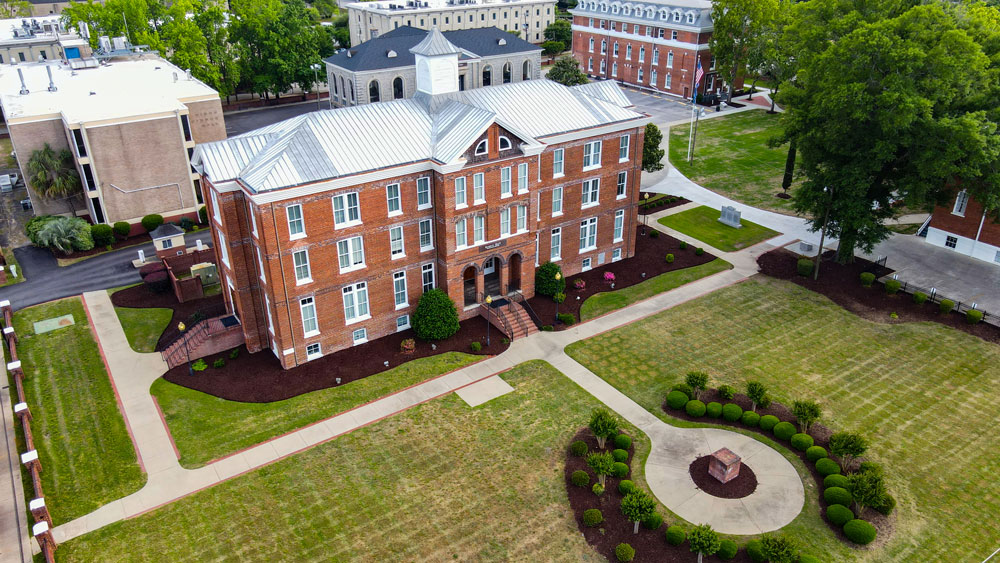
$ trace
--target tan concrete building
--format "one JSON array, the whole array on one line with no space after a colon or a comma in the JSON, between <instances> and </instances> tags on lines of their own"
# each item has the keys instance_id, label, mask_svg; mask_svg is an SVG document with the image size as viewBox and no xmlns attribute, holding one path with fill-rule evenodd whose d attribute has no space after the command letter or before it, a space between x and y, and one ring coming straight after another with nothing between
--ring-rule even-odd
<instances>
[{"instance_id":1,"label":"tan concrete building","mask_svg":"<svg viewBox=\"0 0 1000 563\"><path fill-rule=\"evenodd\" d=\"M203 202L198 176L193 172L189 160L196 143L221 140L226 136L218 92L154 54L123 58L87 59L0 67L0 99L22 174L27 178L27 163L32 153L48 144L55 150L68 149L72 153L83 185L83 201L69 202L42 198L27 181L29 194L36 214L68 213L73 202L78 216L88 215L94 223L137 222L145 215L157 212L169 219L185 215L194 217Z\"/></svg>"},{"instance_id":2,"label":"tan concrete building","mask_svg":"<svg viewBox=\"0 0 1000 563\"><path fill-rule=\"evenodd\" d=\"M29 0L31 6L32 16L58 15L61 14L63 9L69 5L69 1L49 0Z\"/></svg>"},{"instance_id":3,"label":"tan concrete building","mask_svg":"<svg viewBox=\"0 0 1000 563\"><path fill-rule=\"evenodd\" d=\"M91 49L87 41L79 36L76 30L66 28L59 15L42 17L5 19L0 20L0 64L13 64L58 59L71 59L91 56Z\"/></svg>"}]
</instances>

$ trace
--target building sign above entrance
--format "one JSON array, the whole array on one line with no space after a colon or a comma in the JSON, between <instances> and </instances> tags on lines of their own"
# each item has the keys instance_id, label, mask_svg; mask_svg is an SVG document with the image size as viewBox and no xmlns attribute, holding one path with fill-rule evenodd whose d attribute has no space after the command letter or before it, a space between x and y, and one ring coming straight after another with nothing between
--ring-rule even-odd
<instances>
[{"instance_id":1,"label":"building sign above entrance","mask_svg":"<svg viewBox=\"0 0 1000 563\"><path fill-rule=\"evenodd\" d=\"M506 240L501 240L499 241L493 242L479 247L479 251L482 252L491 250L502 247L506 245Z\"/></svg>"}]
</instances>

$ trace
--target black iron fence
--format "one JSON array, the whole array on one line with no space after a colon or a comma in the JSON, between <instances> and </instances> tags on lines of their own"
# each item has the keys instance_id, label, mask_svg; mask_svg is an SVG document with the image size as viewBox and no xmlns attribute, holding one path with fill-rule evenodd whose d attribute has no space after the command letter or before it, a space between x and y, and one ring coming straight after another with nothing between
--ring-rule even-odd
<instances>
[{"instance_id":1,"label":"black iron fence","mask_svg":"<svg viewBox=\"0 0 1000 563\"><path fill-rule=\"evenodd\" d=\"M895 279L901 283L900 291L912 295L918 292L922 293L927 296L927 302L939 304L944 300L951 300L954 304L953 310L965 315L970 310L980 311L983 315L982 321L992 325L1000 327L1000 314L987 311L980 307L979 304L973 301L964 301L952 298L944 295L935 288L926 288L913 283L898 279L895 275L885 277L880 281L884 282L891 279ZM880 257L882 267L884 267L885 261L885 257Z\"/></svg>"}]
</instances>

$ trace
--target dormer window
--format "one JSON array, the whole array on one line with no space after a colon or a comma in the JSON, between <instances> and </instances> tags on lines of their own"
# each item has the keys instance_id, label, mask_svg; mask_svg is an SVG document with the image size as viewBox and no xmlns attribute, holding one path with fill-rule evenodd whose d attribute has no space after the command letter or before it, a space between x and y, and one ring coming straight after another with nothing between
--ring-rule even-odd
<instances>
[{"instance_id":1,"label":"dormer window","mask_svg":"<svg viewBox=\"0 0 1000 563\"><path fill-rule=\"evenodd\" d=\"M486 155L488 152L488 145L487 140L481 140L477 145L474 152L476 156Z\"/></svg>"},{"instance_id":2,"label":"dormer window","mask_svg":"<svg viewBox=\"0 0 1000 563\"><path fill-rule=\"evenodd\" d=\"M499 136L499 150L501 151L510 150L512 147L511 141L506 136Z\"/></svg>"},{"instance_id":3,"label":"dormer window","mask_svg":"<svg viewBox=\"0 0 1000 563\"><path fill-rule=\"evenodd\" d=\"M498 45L503 46L507 44L507 43L506 39L502 38L501 38L497 41Z\"/></svg>"},{"instance_id":4,"label":"dormer window","mask_svg":"<svg viewBox=\"0 0 1000 563\"><path fill-rule=\"evenodd\" d=\"M397 52L394 50L389 50L387 53L387 57L390 58L396 58L397 56Z\"/></svg>"},{"instance_id":5,"label":"dormer window","mask_svg":"<svg viewBox=\"0 0 1000 563\"><path fill-rule=\"evenodd\" d=\"M687 23L689 24L693 24L695 20L695 17L693 13L688 13L687 16Z\"/></svg>"},{"instance_id":6,"label":"dormer window","mask_svg":"<svg viewBox=\"0 0 1000 563\"><path fill-rule=\"evenodd\" d=\"M681 16L680 12L674 12L673 15L673 21L676 22L680 22L681 18Z\"/></svg>"}]
</instances>

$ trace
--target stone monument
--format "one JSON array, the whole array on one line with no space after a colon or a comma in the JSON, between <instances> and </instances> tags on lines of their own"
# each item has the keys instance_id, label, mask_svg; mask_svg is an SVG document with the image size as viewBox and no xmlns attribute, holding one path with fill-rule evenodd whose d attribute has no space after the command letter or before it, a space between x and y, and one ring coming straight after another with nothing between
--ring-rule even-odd
<instances>
[{"instance_id":1,"label":"stone monument","mask_svg":"<svg viewBox=\"0 0 1000 563\"><path fill-rule=\"evenodd\" d=\"M714 477L722 483L727 483L739 475L741 464L741 458L727 448L722 448L712 454L709 465L709 474Z\"/></svg>"},{"instance_id":2,"label":"stone monument","mask_svg":"<svg viewBox=\"0 0 1000 563\"><path fill-rule=\"evenodd\" d=\"M720 222L728 226L736 228L741 228L741 212L737 210L732 206L723 206L721 209L721 215L719 219Z\"/></svg>"}]
</instances>

